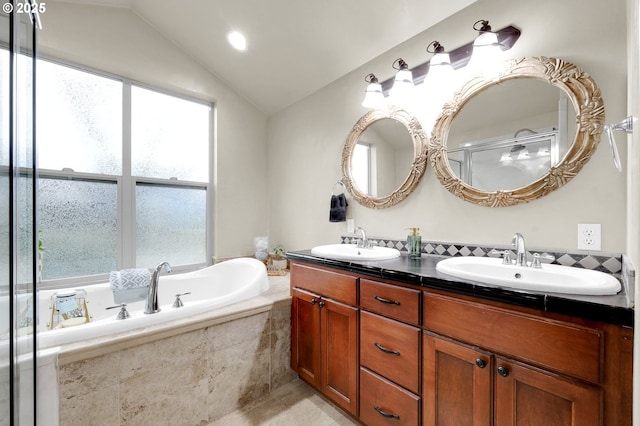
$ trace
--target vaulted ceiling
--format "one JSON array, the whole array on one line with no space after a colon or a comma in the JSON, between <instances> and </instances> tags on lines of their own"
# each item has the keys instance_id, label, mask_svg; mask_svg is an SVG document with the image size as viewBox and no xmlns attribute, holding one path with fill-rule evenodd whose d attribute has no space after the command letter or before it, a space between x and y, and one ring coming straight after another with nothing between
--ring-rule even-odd
<instances>
[{"instance_id":1,"label":"vaulted ceiling","mask_svg":"<svg viewBox=\"0 0 640 426\"><path fill-rule=\"evenodd\" d=\"M234 90L268 115L275 113L322 88L470 4L475 0L322 0L58 0L66 2L125 8L129 9L186 52ZM249 42L245 52L236 51L226 42L226 34L232 30L243 32Z\"/></svg>"}]
</instances>

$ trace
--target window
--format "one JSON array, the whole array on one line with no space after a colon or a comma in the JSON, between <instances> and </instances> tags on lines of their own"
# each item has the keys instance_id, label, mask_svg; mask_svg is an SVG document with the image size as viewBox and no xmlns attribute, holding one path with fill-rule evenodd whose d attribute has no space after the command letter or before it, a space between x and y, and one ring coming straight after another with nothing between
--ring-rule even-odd
<instances>
[{"instance_id":1,"label":"window","mask_svg":"<svg viewBox=\"0 0 640 426\"><path fill-rule=\"evenodd\" d=\"M211 105L142 87L129 81L40 60L37 73L37 134L39 170L39 226L45 249L43 260L43 280L52 280L104 275L112 270L134 267L152 268L162 261L168 261L175 268L207 264L211 254L207 218L211 217L210 175Z\"/></svg>"},{"instance_id":2,"label":"window","mask_svg":"<svg viewBox=\"0 0 640 426\"><path fill-rule=\"evenodd\" d=\"M352 174L355 185L361 192L368 195L372 195L370 182L371 172L371 145L364 143L357 143L354 147L352 158Z\"/></svg>"}]
</instances>

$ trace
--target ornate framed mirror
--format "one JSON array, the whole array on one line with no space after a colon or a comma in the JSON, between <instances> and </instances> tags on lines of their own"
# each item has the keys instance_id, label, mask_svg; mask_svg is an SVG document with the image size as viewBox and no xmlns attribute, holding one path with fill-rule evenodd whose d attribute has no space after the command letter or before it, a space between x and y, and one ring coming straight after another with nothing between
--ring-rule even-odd
<instances>
[{"instance_id":1,"label":"ornate framed mirror","mask_svg":"<svg viewBox=\"0 0 640 426\"><path fill-rule=\"evenodd\" d=\"M493 78L475 77L464 84L462 88L444 107L434 126L429 146L429 154L437 177L447 190L466 201L481 205L494 207L509 206L534 200L548 194L571 180L591 157L598 145L604 124L604 106L599 89L591 76L575 65L557 58L531 57L511 61L499 75Z\"/></svg>"},{"instance_id":2,"label":"ornate framed mirror","mask_svg":"<svg viewBox=\"0 0 640 426\"><path fill-rule=\"evenodd\" d=\"M406 111L397 107L391 106L385 109L373 109L358 120L349 134L343 148L342 161L343 182L354 199L364 206L371 208L385 208L395 205L407 197L414 189L424 174L427 164L427 139L418 120Z\"/></svg>"}]
</instances>

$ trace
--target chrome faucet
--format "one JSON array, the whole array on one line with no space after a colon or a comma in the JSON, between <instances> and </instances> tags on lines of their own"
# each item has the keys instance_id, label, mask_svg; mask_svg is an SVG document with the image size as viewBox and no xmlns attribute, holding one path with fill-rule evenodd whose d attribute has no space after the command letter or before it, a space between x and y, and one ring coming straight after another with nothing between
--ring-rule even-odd
<instances>
[{"instance_id":1,"label":"chrome faucet","mask_svg":"<svg viewBox=\"0 0 640 426\"><path fill-rule=\"evenodd\" d=\"M165 261L156 266L152 274L151 281L149 285L146 301L144 313L147 314L151 314L156 313L160 311L158 300L158 290L159 274L163 268L168 274L172 271L171 267L169 263Z\"/></svg>"},{"instance_id":2,"label":"chrome faucet","mask_svg":"<svg viewBox=\"0 0 640 426\"><path fill-rule=\"evenodd\" d=\"M362 237L361 242L360 241L357 245L357 247L362 248L369 248L370 246L368 239L367 239L365 230L361 227L358 227L355 232L357 234L359 230L362 233Z\"/></svg>"},{"instance_id":3,"label":"chrome faucet","mask_svg":"<svg viewBox=\"0 0 640 426\"><path fill-rule=\"evenodd\" d=\"M516 265L521 266L527 266L526 255L525 241L523 236L519 233L515 233L512 240L512 245L516 250Z\"/></svg>"}]
</instances>

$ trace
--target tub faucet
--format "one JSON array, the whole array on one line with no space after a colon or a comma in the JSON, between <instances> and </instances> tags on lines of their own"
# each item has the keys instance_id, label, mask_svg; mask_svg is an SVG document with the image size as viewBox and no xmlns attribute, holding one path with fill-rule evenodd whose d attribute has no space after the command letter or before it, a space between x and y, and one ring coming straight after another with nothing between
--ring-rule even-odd
<instances>
[{"instance_id":1,"label":"tub faucet","mask_svg":"<svg viewBox=\"0 0 640 426\"><path fill-rule=\"evenodd\" d=\"M362 227L358 227L355 232L356 232L356 234L360 231L362 235L362 240L357 245L357 247L362 248L370 248L370 244L366 236L366 232L365 231Z\"/></svg>"},{"instance_id":2,"label":"tub faucet","mask_svg":"<svg viewBox=\"0 0 640 426\"><path fill-rule=\"evenodd\" d=\"M521 266L527 266L526 258L526 254L525 241L523 236L519 233L515 233L512 240L512 245L516 250L516 265Z\"/></svg>"},{"instance_id":3,"label":"tub faucet","mask_svg":"<svg viewBox=\"0 0 640 426\"><path fill-rule=\"evenodd\" d=\"M158 290L159 274L163 268L168 274L172 271L171 267L169 263L165 261L156 266L152 274L151 281L149 285L146 300L145 309L144 314L151 314L156 313L160 311L158 300Z\"/></svg>"}]
</instances>

